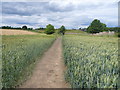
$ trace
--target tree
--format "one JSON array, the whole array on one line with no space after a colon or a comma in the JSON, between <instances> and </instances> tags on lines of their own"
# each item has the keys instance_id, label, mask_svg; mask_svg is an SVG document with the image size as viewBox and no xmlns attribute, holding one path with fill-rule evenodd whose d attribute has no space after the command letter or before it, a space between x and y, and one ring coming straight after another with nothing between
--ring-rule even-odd
<instances>
[{"instance_id":1,"label":"tree","mask_svg":"<svg viewBox=\"0 0 120 90\"><path fill-rule=\"evenodd\" d=\"M46 27L45 32L47 34L53 34L55 31L54 26L50 24L49 23Z\"/></svg>"},{"instance_id":2,"label":"tree","mask_svg":"<svg viewBox=\"0 0 120 90\"><path fill-rule=\"evenodd\" d=\"M87 27L87 32L90 33L98 33L106 30L106 24L100 22L100 20L95 19L95 21L94 19L88 28Z\"/></svg>"},{"instance_id":3,"label":"tree","mask_svg":"<svg viewBox=\"0 0 120 90\"><path fill-rule=\"evenodd\" d=\"M22 28L23 30L27 30L27 26L23 26Z\"/></svg>"},{"instance_id":4,"label":"tree","mask_svg":"<svg viewBox=\"0 0 120 90\"><path fill-rule=\"evenodd\" d=\"M58 33L64 35L65 33L65 29L66 31L65 26L64 27L63 25L59 28Z\"/></svg>"},{"instance_id":5,"label":"tree","mask_svg":"<svg viewBox=\"0 0 120 90\"><path fill-rule=\"evenodd\" d=\"M103 29L103 31L108 31L106 24L102 23L101 22Z\"/></svg>"}]
</instances>

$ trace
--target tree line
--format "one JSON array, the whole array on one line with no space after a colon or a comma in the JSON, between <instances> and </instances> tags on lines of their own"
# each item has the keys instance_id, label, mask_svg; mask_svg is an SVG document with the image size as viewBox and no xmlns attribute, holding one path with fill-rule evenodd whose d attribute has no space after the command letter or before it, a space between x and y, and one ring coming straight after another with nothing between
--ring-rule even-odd
<instances>
[{"instance_id":1,"label":"tree line","mask_svg":"<svg viewBox=\"0 0 120 90\"><path fill-rule=\"evenodd\" d=\"M28 28L26 25L21 27L17 27L5 26L0 27L2 29L10 29L23 30L44 30L46 34L51 34L55 33L55 29L53 25L49 24L45 27L47 28L42 28L42 27L34 29L32 28ZM64 35L65 34L65 30L66 30L65 26L62 25L58 30L57 28L57 33L60 34Z\"/></svg>"},{"instance_id":2,"label":"tree line","mask_svg":"<svg viewBox=\"0 0 120 90\"><path fill-rule=\"evenodd\" d=\"M2 29L10 29L23 30L33 30L33 28L28 28L27 26L17 27L5 26L1 26L3 27L0 27Z\"/></svg>"},{"instance_id":3,"label":"tree line","mask_svg":"<svg viewBox=\"0 0 120 90\"><path fill-rule=\"evenodd\" d=\"M80 28L79 30L86 31L84 32L95 34L93 33L97 33L105 31L113 31L119 34L117 35L120 36L120 27L107 27L107 25L103 23L99 20L98 19L94 19L88 27L89 28L83 29ZM53 25L49 24L45 27L47 28L42 28L42 27L34 29L35 30L44 30L46 34L51 34L55 33L55 29ZM17 27L5 26L0 27L3 29L13 29L28 30L33 30L33 28L28 28L27 26ZM65 26L62 25L58 30L57 28L57 33L60 34L64 35L66 30Z\"/></svg>"}]
</instances>

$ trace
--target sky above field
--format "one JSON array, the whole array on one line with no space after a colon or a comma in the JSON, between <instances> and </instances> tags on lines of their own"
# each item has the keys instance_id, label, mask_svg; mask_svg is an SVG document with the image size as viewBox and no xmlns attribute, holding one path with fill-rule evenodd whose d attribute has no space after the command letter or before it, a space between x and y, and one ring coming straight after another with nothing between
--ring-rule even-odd
<instances>
[{"instance_id":1,"label":"sky above field","mask_svg":"<svg viewBox=\"0 0 120 90\"><path fill-rule=\"evenodd\" d=\"M2 0L2 25L14 26L15 27L20 27L24 25L26 25L29 27L37 28L40 27L44 27L48 24L51 24L55 26L55 28L59 28L62 24L63 25L67 28L70 29L76 28L77 29L81 27L83 28L89 26L89 25L94 19L98 19L102 22L106 24L110 27L114 27L117 26L118 22L118 1L120 0L48 0L50 1L46 0L15 0L14 2L10 2L13 0L4 0L4 3Z\"/></svg>"}]
</instances>

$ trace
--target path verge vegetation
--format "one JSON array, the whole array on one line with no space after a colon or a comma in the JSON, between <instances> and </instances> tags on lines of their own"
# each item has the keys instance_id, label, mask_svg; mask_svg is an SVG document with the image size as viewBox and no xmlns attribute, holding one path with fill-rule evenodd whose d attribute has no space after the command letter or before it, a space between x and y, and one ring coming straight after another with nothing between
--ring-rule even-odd
<instances>
[{"instance_id":1,"label":"path verge vegetation","mask_svg":"<svg viewBox=\"0 0 120 90\"><path fill-rule=\"evenodd\" d=\"M3 48L2 61L3 64L2 69L2 84L4 88L9 88L14 87L18 85L25 80L26 80L26 76L27 77L31 74L34 62L36 62L37 58L38 57L42 55L43 53L44 52L50 47L55 39L55 37L54 36L36 35L18 35L12 36L12 35L10 36L3 36L2 39L3 37L2 50Z\"/></svg>"}]
</instances>

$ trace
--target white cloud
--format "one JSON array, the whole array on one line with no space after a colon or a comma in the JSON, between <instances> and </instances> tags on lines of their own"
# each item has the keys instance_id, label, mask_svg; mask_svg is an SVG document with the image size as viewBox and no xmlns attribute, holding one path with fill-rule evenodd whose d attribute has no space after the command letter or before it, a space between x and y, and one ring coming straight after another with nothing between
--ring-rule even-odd
<instances>
[{"instance_id":1,"label":"white cloud","mask_svg":"<svg viewBox=\"0 0 120 90\"><path fill-rule=\"evenodd\" d=\"M26 1L26 2L22 3L16 2L13 8L13 2L7 3L3 3L3 25L9 25L14 26L12 25L18 26L16 25L20 26L26 24L29 26L34 27L40 27L40 26L44 27L48 24L50 23L54 25L57 28L61 26L61 25L65 25L68 28L72 28L87 27L93 19L99 19L104 23L105 23L109 26L117 26L118 12L117 4L118 0L111 0L107 1L99 0L63 0L51 0L44 3L43 2L39 2L40 0L39 1L35 3L31 2L27 2L27 1L28 0L23 0L20 2ZM24 8L25 7L27 8Z\"/></svg>"}]
</instances>

